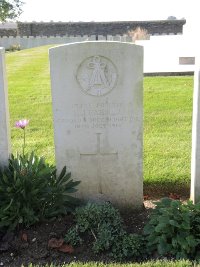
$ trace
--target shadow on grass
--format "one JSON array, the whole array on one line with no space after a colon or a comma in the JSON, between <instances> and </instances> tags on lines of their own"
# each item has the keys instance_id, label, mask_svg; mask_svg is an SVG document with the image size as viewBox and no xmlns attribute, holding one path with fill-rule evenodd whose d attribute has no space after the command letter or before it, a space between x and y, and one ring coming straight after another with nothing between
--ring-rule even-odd
<instances>
[{"instance_id":1,"label":"shadow on grass","mask_svg":"<svg viewBox=\"0 0 200 267\"><path fill-rule=\"evenodd\" d=\"M187 199L189 199L190 195L190 184L188 183L183 183L185 184L179 183L171 183L167 181L168 182L153 182L155 183L144 182L144 196L148 196L148 198L152 199L156 199L166 197L170 197L170 195L172 195L176 198L177 196L177 199L180 198L184 200Z\"/></svg>"}]
</instances>

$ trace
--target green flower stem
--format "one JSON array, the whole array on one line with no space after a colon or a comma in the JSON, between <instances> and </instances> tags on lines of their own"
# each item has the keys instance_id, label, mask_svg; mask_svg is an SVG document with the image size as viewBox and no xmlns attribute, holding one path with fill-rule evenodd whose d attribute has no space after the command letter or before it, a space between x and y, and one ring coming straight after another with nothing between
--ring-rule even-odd
<instances>
[{"instance_id":1,"label":"green flower stem","mask_svg":"<svg viewBox=\"0 0 200 267\"><path fill-rule=\"evenodd\" d=\"M25 128L23 129L24 133L23 142L24 140L23 145L23 152L22 150L23 154L24 157L25 153L24 155L25 150Z\"/></svg>"}]
</instances>

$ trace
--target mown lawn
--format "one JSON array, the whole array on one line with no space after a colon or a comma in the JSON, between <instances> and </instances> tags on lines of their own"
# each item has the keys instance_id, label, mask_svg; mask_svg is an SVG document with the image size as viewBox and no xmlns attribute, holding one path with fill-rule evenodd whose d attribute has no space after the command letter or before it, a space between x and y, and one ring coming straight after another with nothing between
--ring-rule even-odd
<instances>
[{"instance_id":1,"label":"mown lawn","mask_svg":"<svg viewBox=\"0 0 200 267\"><path fill-rule=\"evenodd\" d=\"M149 77L144 79L144 172L145 184L153 186L155 190L157 185L158 190L170 187L176 191L176 188L181 188L181 190L188 189L190 181L191 142L192 116L192 111L193 77L189 76L177 77Z\"/></svg>"},{"instance_id":2,"label":"mown lawn","mask_svg":"<svg viewBox=\"0 0 200 267\"><path fill-rule=\"evenodd\" d=\"M144 77L144 171L145 193L156 194L162 192L170 192L171 190L188 192L190 177L191 138L192 104L193 77L189 76L177 77ZM21 152L22 138L22 131L14 127L14 122L19 119L24 118L30 119L30 124L27 129L27 152L34 150L39 155L45 156L49 162L55 163L54 153L53 130L49 69L48 52L48 46L11 53L7 53L6 57L9 92L10 116L12 143L12 153Z\"/></svg>"},{"instance_id":3,"label":"mown lawn","mask_svg":"<svg viewBox=\"0 0 200 267\"><path fill-rule=\"evenodd\" d=\"M154 261L143 263L137 263L121 264L111 263L113 264L94 263L91 262L83 264L84 263L75 263L75 262L70 264L59 266L62 267L194 267L199 267L200 265L197 265L189 261L184 261L184 260L182 261L174 261L176 262L170 261ZM27 267L40 267L37 265L32 265L32 264ZM56 265L52 265L46 265L46 267L56 267Z\"/></svg>"},{"instance_id":4,"label":"mown lawn","mask_svg":"<svg viewBox=\"0 0 200 267\"><path fill-rule=\"evenodd\" d=\"M21 150L22 138L22 133L19 129L15 129L14 125L15 121L24 118L30 119L30 125L27 129L27 152L36 151L38 155L42 155L48 159L52 164L55 160L54 155L53 128L52 115L49 68L48 55L48 47L41 47L35 49L25 50L13 53L8 53L6 58L7 60L7 69L9 93L10 113L12 145L13 154Z\"/></svg>"}]
</instances>

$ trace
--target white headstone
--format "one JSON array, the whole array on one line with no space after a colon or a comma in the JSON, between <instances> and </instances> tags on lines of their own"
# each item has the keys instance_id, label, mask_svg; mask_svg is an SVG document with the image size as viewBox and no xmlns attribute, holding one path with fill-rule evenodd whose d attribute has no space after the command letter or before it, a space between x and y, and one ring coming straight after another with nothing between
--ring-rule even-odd
<instances>
[{"instance_id":1,"label":"white headstone","mask_svg":"<svg viewBox=\"0 0 200 267\"><path fill-rule=\"evenodd\" d=\"M141 208L143 201L142 147L143 131L143 48L133 44L114 42L87 42L70 44L50 49L50 62L54 120L54 132L57 167L60 171L65 164L70 168L73 178L81 181L77 197L88 200L93 199L108 200L120 207Z\"/></svg>"},{"instance_id":2,"label":"white headstone","mask_svg":"<svg viewBox=\"0 0 200 267\"><path fill-rule=\"evenodd\" d=\"M6 78L5 59L5 52L4 48L0 48L0 166L4 166L7 165L9 156L10 154L10 138L9 119L8 105L7 84Z\"/></svg>"},{"instance_id":3,"label":"white headstone","mask_svg":"<svg viewBox=\"0 0 200 267\"><path fill-rule=\"evenodd\" d=\"M190 196L192 201L195 203L200 201L200 68L198 68L195 72L194 79L194 83L193 104L193 110L192 141L192 152L191 171L191 194Z\"/></svg>"}]
</instances>

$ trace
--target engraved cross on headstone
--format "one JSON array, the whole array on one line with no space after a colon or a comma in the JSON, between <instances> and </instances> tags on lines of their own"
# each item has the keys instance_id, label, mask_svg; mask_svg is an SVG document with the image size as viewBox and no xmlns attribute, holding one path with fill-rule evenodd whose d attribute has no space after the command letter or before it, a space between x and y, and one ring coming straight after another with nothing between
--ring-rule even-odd
<instances>
[{"instance_id":1,"label":"engraved cross on headstone","mask_svg":"<svg viewBox=\"0 0 200 267\"><path fill-rule=\"evenodd\" d=\"M101 133L96 133L97 141L97 145L96 152L90 152L80 153L80 156L96 156L97 160L97 176L99 180L99 186L98 190L100 194L103 194L102 188L101 173L101 161L102 157L107 156L114 156L117 160L118 156L118 152L107 152L101 151Z\"/></svg>"}]
</instances>

